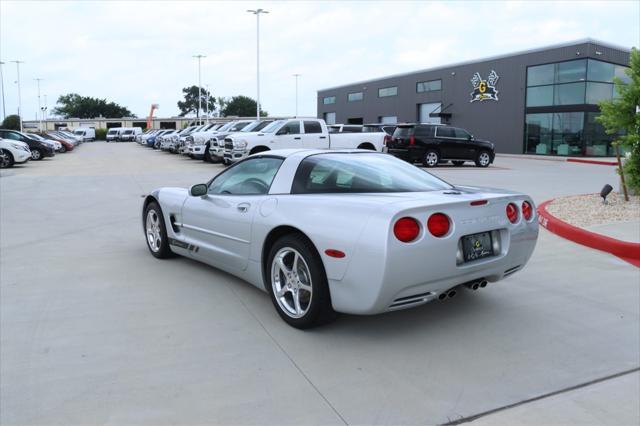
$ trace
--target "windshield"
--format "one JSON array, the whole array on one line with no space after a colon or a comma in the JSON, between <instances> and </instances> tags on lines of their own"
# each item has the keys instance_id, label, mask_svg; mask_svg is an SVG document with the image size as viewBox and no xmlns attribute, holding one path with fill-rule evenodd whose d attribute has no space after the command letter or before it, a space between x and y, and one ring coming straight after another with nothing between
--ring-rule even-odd
<instances>
[{"instance_id":1,"label":"windshield","mask_svg":"<svg viewBox=\"0 0 640 426\"><path fill-rule=\"evenodd\" d=\"M421 192L450 189L452 186L427 172L404 161L388 155L371 153L362 154L338 153L313 155L302 161L298 167L291 190L292 194L337 193L384 193L407 192Z\"/></svg>"},{"instance_id":2,"label":"windshield","mask_svg":"<svg viewBox=\"0 0 640 426\"><path fill-rule=\"evenodd\" d=\"M112 130L109 130L107 134L115 134L119 131L115 129L110 129Z\"/></svg>"},{"instance_id":3,"label":"windshield","mask_svg":"<svg viewBox=\"0 0 640 426\"><path fill-rule=\"evenodd\" d=\"M239 122L235 124L228 130L231 132L236 132L241 130L247 126L251 122Z\"/></svg>"},{"instance_id":4,"label":"windshield","mask_svg":"<svg viewBox=\"0 0 640 426\"><path fill-rule=\"evenodd\" d=\"M133 130L126 130L125 129L124 134L132 134L133 132Z\"/></svg>"},{"instance_id":5,"label":"windshield","mask_svg":"<svg viewBox=\"0 0 640 426\"><path fill-rule=\"evenodd\" d=\"M236 123L234 122L229 122L225 124L220 128L218 130L219 132L223 132L228 130L230 128Z\"/></svg>"},{"instance_id":6,"label":"windshield","mask_svg":"<svg viewBox=\"0 0 640 426\"><path fill-rule=\"evenodd\" d=\"M75 130L74 133L76 135L84 135L84 131L82 130Z\"/></svg>"},{"instance_id":7,"label":"windshield","mask_svg":"<svg viewBox=\"0 0 640 426\"><path fill-rule=\"evenodd\" d=\"M262 129L271 123L271 121L254 121L242 129L240 132L253 132L258 131Z\"/></svg>"},{"instance_id":8,"label":"windshield","mask_svg":"<svg viewBox=\"0 0 640 426\"><path fill-rule=\"evenodd\" d=\"M286 122L286 120L276 120L264 128L263 127L262 132L267 133L272 133L276 131L280 126Z\"/></svg>"}]
</instances>

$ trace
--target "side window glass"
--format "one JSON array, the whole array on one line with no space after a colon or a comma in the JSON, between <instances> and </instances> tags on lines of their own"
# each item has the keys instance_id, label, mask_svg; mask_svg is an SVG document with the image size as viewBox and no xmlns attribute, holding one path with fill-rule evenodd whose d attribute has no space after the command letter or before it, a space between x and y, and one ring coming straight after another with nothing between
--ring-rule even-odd
<instances>
[{"instance_id":1,"label":"side window glass","mask_svg":"<svg viewBox=\"0 0 640 426\"><path fill-rule=\"evenodd\" d=\"M307 134L311 134L322 133L322 128L319 122L315 121L304 121L304 125L305 133Z\"/></svg>"},{"instance_id":2,"label":"side window glass","mask_svg":"<svg viewBox=\"0 0 640 426\"><path fill-rule=\"evenodd\" d=\"M267 194L274 178L284 159L267 157L265 158L257 158L246 160L215 178L211 183L208 190L208 194L243 195L256 195Z\"/></svg>"},{"instance_id":3,"label":"side window glass","mask_svg":"<svg viewBox=\"0 0 640 426\"><path fill-rule=\"evenodd\" d=\"M284 134L300 134L300 122L298 121L291 121L284 126L288 131L288 132Z\"/></svg>"},{"instance_id":4,"label":"side window glass","mask_svg":"<svg viewBox=\"0 0 640 426\"><path fill-rule=\"evenodd\" d=\"M444 127L438 127L436 131L436 134L438 137L453 138L455 137L455 133L453 128L442 126Z\"/></svg>"},{"instance_id":5,"label":"side window glass","mask_svg":"<svg viewBox=\"0 0 640 426\"><path fill-rule=\"evenodd\" d=\"M469 139L470 136L469 133L462 129L456 128L455 129L455 133L457 138L464 139Z\"/></svg>"}]
</instances>

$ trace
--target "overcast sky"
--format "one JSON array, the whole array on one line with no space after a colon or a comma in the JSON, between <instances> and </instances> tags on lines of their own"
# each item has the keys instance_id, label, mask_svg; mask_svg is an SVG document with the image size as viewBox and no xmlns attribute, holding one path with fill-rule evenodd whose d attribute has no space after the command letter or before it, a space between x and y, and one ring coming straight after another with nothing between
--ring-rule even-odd
<instances>
[{"instance_id":1,"label":"overcast sky","mask_svg":"<svg viewBox=\"0 0 640 426\"><path fill-rule=\"evenodd\" d=\"M22 102L25 119L35 119L38 107L36 78L42 78L41 93L47 95L50 110L59 95L72 92L117 102L141 117L147 116L151 102L161 104L157 115L165 117L179 114L176 104L181 97L181 88L197 83L197 62L191 55L202 54L208 57L202 61L202 82L209 85L214 96L246 95L256 97L256 18L245 10L261 7L271 13L261 16L261 76L263 108L273 115L293 115L295 108L295 82L292 74L299 73L299 115L316 115L317 90L356 81L506 53L589 37L628 47L640 45L640 9L638 1L608 1L452 2L386 2L364 1L278 2L96 1L16 1L0 0L0 59L6 63L3 68L7 114L17 112L16 66L8 61L21 59Z\"/></svg>"}]
</instances>

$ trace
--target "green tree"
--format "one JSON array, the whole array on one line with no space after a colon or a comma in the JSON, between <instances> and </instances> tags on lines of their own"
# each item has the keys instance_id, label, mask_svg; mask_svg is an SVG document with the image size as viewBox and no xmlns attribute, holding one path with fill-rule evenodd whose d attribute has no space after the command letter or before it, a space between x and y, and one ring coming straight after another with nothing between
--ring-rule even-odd
<instances>
[{"instance_id":1,"label":"green tree","mask_svg":"<svg viewBox=\"0 0 640 426\"><path fill-rule=\"evenodd\" d=\"M198 86L195 85L183 88L182 90L184 98L184 101L178 101L177 105L181 112L179 116L185 116L188 114L193 113L197 115L199 102L198 101L198 95L199 93ZM207 109L206 107L207 101L207 94L209 94L209 113L215 111L216 105L216 98L211 95L204 87L201 90L202 97L201 104L202 112L199 116L203 116Z\"/></svg>"},{"instance_id":2,"label":"green tree","mask_svg":"<svg viewBox=\"0 0 640 426\"><path fill-rule=\"evenodd\" d=\"M255 100L246 96L240 95L232 97L229 101L225 99L225 104L221 112L223 116L231 116L248 117L255 116L257 111L257 104ZM261 110L261 117L265 117L269 115L266 110Z\"/></svg>"},{"instance_id":3,"label":"green tree","mask_svg":"<svg viewBox=\"0 0 640 426\"><path fill-rule=\"evenodd\" d=\"M640 195L640 115L638 111L640 104L640 52L634 47L630 55L630 67L626 72L631 79L627 85L617 78L613 79L618 96L610 101L604 101L599 104L601 111L598 121L602 124L608 134L620 134L614 144L625 147L631 153L624 166L624 172L628 185Z\"/></svg>"},{"instance_id":4,"label":"green tree","mask_svg":"<svg viewBox=\"0 0 640 426\"><path fill-rule=\"evenodd\" d=\"M65 118L96 118L101 116L107 118L136 117L128 109L113 102L108 102L104 99L81 96L75 93L68 93L70 94L60 96L57 101L58 106L53 111L54 114L59 115Z\"/></svg>"},{"instance_id":5,"label":"green tree","mask_svg":"<svg viewBox=\"0 0 640 426\"><path fill-rule=\"evenodd\" d=\"M17 115L9 115L3 120L2 124L2 128L5 129L16 130L20 130L20 117Z\"/></svg>"}]
</instances>

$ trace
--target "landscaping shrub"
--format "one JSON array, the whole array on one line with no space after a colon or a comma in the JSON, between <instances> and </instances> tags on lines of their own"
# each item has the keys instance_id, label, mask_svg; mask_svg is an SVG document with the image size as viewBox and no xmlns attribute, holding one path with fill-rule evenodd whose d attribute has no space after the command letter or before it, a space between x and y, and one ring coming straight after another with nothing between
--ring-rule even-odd
<instances>
[{"instance_id":1,"label":"landscaping shrub","mask_svg":"<svg viewBox=\"0 0 640 426\"><path fill-rule=\"evenodd\" d=\"M98 140L106 140L106 136L108 129L96 129L95 132L95 139Z\"/></svg>"}]
</instances>

